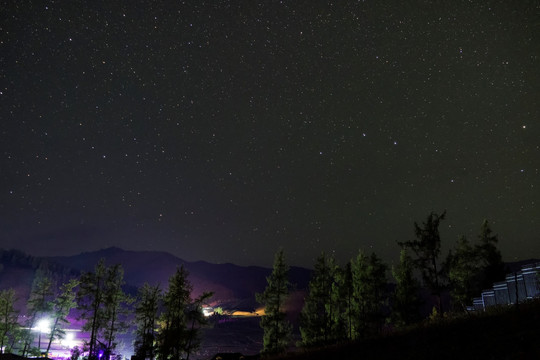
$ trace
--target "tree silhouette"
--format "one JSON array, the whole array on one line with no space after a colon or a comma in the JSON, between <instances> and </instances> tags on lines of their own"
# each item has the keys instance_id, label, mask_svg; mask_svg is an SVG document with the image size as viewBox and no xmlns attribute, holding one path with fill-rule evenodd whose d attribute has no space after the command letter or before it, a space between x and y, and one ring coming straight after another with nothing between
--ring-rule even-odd
<instances>
[{"instance_id":1,"label":"tree silhouette","mask_svg":"<svg viewBox=\"0 0 540 360\"><path fill-rule=\"evenodd\" d=\"M335 276L335 280L332 285L331 300L331 305L335 307L331 312L333 332L337 340L343 340L345 339L352 340L353 336L353 283L351 266L351 262L349 262L342 268L336 268Z\"/></svg>"},{"instance_id":2,"label":"tree silhouette","mask_svg":"<svg viewBox=\"0 0 540 360\"><path fill-rule=\"evenodd\" d=\"M155 329L159 302L161 297L161 291L158 285L154 286L150 286L147 282L138 291L138 297L135 309L135 315L137 328L136 331L136 337L134 345L137 358L153 360L155 356L155 347L156 333Z\"/></svg>"},{"instance_id":3,"label":"tree silhouette","mask_svg":"<svg viewBox=\"0 0 540 360\"><path fill-rule=\"evenodd\" d=\"M126 311L126 306L131 302L130 298L122 291L123 279L123 268L118 264L113 266L107 267L104 259L101 259L95 267L93 272L83 273L80 278L79 286L76 297L77 303L77 308L80 312L79 318L85 321L82 330L90 333L90 337L86 344L88 351L88 360L94 360L99 358L100 349L103 351L106 359L110 357L116 347L116 336L127 328L127 324L125 319Z\"/></svg>"},{"instance_id":4,"label":"tree silhouette","mask_svg":"<svg viewBox=\"0 0 540 360\"><path fill-rule=\"evenodd\" d=\"M261 318L260 325L264 329L263 342L263 353L270 354L276 354L285 351L290 342L291 332L291 324L286 320L286 315L283 309L284 302L289 293L288 267L284 261L283 250L280 250L275 256L273 268L271 275L267 279L267 286L263 293L256 295L257 301L265 306L265 315Z\"/></svg>"},{"instance_id":5,"label":"tree silhouette","mask_svg":"<svg viewBox=\"0 0 540 360\"><path fill-rule=\"evenodd\" d=\"M31 348L31 344L35 337L32 332L38 322L40 317L44 318L46 316L50 313L51 309L50 299L53 294L53 286L52 281L48 273L44 267L39 267L36 271L34 278L30 295L27 305L28 312L27 317L26 326L22 333L24 346L23 344L22 356L26 356L27 352L31 352L36 355L39 355L41 351L41 341L39 343L38 348ZM41 329L40 331L40 340L41 340Z\"/></svg>"},{"instance_id":6,"label":"tree silhouette","mask_svg":"<svg viewBox=\"0 0 540 360\"><path fill-rule=\"evenodd\" d=\"M411 324L420 320L419 308L422 303L419 296L420 284L414 276L414 265L413 261L404 248L400 253L400 261L398 265L392 268L392 274L396 281L396 287L391 298L392 308L391 318L395 326L400 327Z\"/></svg>"},{"instance_id":7,"label":"tree silhouette","mask_svg":"<svg viewBox=\"0 0 540 360\"><path fill-rule=\"evenodd\" d=\"M454 252L450 251L445 264L447 271L451 298L454 306L458 306L466 312L467 304L471 303L473 296L480 291L479 286L478 279L481 268L479 261L479 253L476 248L471 245L465 236L461 236L458 241Z\"/></svg>"},{"instance_id":8,"label":"tree silhouette","mask_svg":"<svg viewBox=\"0 0 540 360\"><path fill-rule=\"evenodd\" d=\"M443 312L442 297L443 284L442 281L443 272L439 263L439 259L441 243L439 232L439 227L440 221L445 220L446 210L441 215L431 212L424 223L420 227L416 222L414 223L416 239L414 240L398 243L402 248L409 249L415 254L416 259L414 259L415 267L420 270L424 284L437 299L437 305L438 313L442 316Z\"/></svg>"},{"instance_id":9,"label":"tree silhouette","mask_svg":"<svg viewBox=\"0 0 540 360\"><path fill-rule=\"evenodd\" d=\"M369 257L360 251L357 257L351 262L353 286L353 312L355 315L353 323L353 332L358 339L377 334L380 330L384 321L383 310L382 308L386 300L386 283L387 285L386 273L387 267L373 252Z\"/></svg>"},{"instance_id":10,"label":"tree silhouette","mask_svg":"<svg viewBox=\"0 0 540 360\"><path fill-rule=\"evenodd\" d=\"M88 349L88 360L94 360L98 358L98 333L103 328L105 319L105 312L104 308L105 298L105 285L107 278L107 269L105 265L105 260L101 259L95 267L93 272L86 272L81 275L80 282L76 297L77 303L77 309L80 311L79 318L85 321L81 329L90 333L90 338L84 344Z\"/></svg>"},{"instance_id":11,"label":"tree silhouette","mask_svg":"<svg viewBox=\"0 0 540 360\"><path fill-rule=\"evenodd\" d=\"M50 305L53 318L53 324L51 328L46 354L49 352L53 339L62 339L65 335L65 331L61 328L61 324L65 326L68 322L67 317L69 314L70 310L76 306L74 289L78 286L79 282L78 280L73 279L61 286L59 295L52 301Z\"/></svg>"},{"instance_id":12,"label":"tree silhouette","mask_svg":"<svg viewBox=\"0 0 540 360\"><path fill-rule=\"evenodd\" d=\"M305 300L300 316L300 329L302 340L302 345L307 346L322 345L334 340L336 335L333 331L333 311L337 310L332 301L332 287L337 267L334 258L329 257L322 253L317 259L314 268L313 276L309 284L309 293Z\"/></svg>"},{"instance_id":13,"label":"tree silhouette","mask_svg":"<svg viewBox=\"0 0 540 360\"><path fill-rule=\"evenodd\" d=\"M213 296L213 292L205 292L193 301L189 306L187 310L187 320L190 324L187 330L186 336L187 340L185 349L186 355L186 360L188 360L192 352L200 347L201 342L199 329L201 325L207 324L207 321L203 313L202 309L202 305L207 301Z\"/></svg>"},{"instance_id":14,"label":"tree silhouette","mask_svg":"<svg viewBox=\"0 0 540 360\"><path fill-rule=\"evenodd\" d=\"M480 233L478 237L479 239L479 243L477 249L482 267L482 277L480 283L480 290L490 288L494 282L504 280L507 270L502 258L501 254L497 247L498 240L498 236L493 234L491 229L487 220L485 220L482 224Z\"/></svg>"},{"instance_id":15,"label":"tree silhouette","mask_svg":"<svg viewBox=\"0 0 540 360\"><path fill-rule=\"evenodd\" d=\"M185 352L188 341L187 332L187 320L186 311L191 301L190 296L192 290L192 286L187 279L188 273L186 269L182 265L169 279L169 288L164 296L164 310L160 320L160 327L158 337L157 358L165 360L178 360L182 359Z\"/></svg>"},{"instance_id":16,"label":"tree silhouette","mask_svg":"<svg viewBox=\"0 0 540 360\"><path fill-rule=\"evenodd\" d=\"M15 291L12 289L0 290L0 353L10 352L14 341L18 334L19 326L17 319L18 317L18 312L15 308Z\"/></svg>"},{"instance_id":17,"label":"tree silhouette","mask_svg":"<svg viewBox=\"0 0 540 360\"><path fill-rule=\"evenodd\" d=\"M104 307L104 321L103 326L100 332L101 337L105 346L105 359L109 359L114 352L117 346L117 335L126 332L130 324L128 320L128 312L127 307L134 301L129 295L125 294L122 288L124 284L124 272L122 266L117 264L107 268L107 274L105 286Z\"/></svg>"}]
</instances>

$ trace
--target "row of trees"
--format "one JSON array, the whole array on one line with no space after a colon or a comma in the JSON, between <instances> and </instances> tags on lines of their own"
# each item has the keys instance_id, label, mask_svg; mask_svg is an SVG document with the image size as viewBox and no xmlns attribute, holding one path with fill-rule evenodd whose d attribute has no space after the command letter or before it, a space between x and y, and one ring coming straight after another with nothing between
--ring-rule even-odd
<instances>
[{"instance_id":1,"label":"row of trees","mask_svg":"<svg viewBox=\"0 0 540 360\"><path fill-rule=\"evenodd\" d=\"M492 232L486 220L482 225L478 243L472 245L463 235L459 240L456 247L445 259L441 259L441 241L439 231L440 222L446 217L444 211L441 215L432 212L422 224L414 223L416 239L398 243L401 247L400 260L397 266L392 267L391 272L395 280L395 287L391 293L387 277L388 268L376 254L366 254L360 251L358 255L341 268L333 258L323 253L316 260L313 274L300 318L301 345L308 347L364 338L379 334L385 326L403 327L421 320L420 309L422 303L420 292L422 286L430 291L436 298L436 313L442 315L444 311L442 297L443 291L449 290L454 311L466 310L466 304L470 304L474 295L478 295L482 289L490 287L493 282L504 278L506 270L497 246L498 239ZM285 264L283 250L276 254L272 273L267 279L268 285L263 293L257 295L257 300L266 306L266 314L261 320L261 326L264 330L263 353L280 353L290 345L291 331L283 306L289 291L288 268Z\"/></svg>"},{"instance_id":2,"label":"row of trees","mask_svg":"<svg viewBox=\"0 0 540 360\"><path fill-rule=\"evenodd\" d=\"M95 267L94 271L84 273L78 278L67 281L57 289L44 268L39 268L36 273L27 305L23 323L19 323L19 315L15 305L17 299L14 289L0 291L0 350L7 352L17 352L23 356L41 354L44 348L41 342L41 330L36 333L40 320L49 319L45 353L49 353L53 341L65 338L64 327L69 323L68 316L71 310L75 308L79 320L83 320L82 330L90 334L82 348L75 348L72 352L72 359L76 359L83 354L89 359L103 359L121 358L116 352L118 345L118 336L135 325L134 351L140 359L164 359L173 360L188 359L192 353L200 345L199 328L205 321L202 311L202 305L212 294L207 292L195 299L191 298L192 286L188 280L188 273L182 265L170 278L167 291L162 291L159 287L146 284L139 289L136 297L129 296L124 290L124 273L121 265L106 266L102 259ZM36 348L36 335L40 337Z\"/></svg>"},{"instance_id":3,"label":"row of trees","mask_svg":"<svg viewBox=\"0 0 540 360\"><path fill-rule=\"evenodd\" d=\"M79 284L78 280L73 279L60 286L56 293L53 293L53 283L42 268L38 268L27 304L27 311L23 323L19 323L19 312L14 308L17 300L15 291L11 289L0 291L0 351L12 352L17 346L22 356L33 355L39 355L42 345L41 328L38 333L39 338L38 347L32 346L35 341L34 329L46 326L48 330L48 337L43 339L43 345L46 345L46 353L50 350L52 342L56 339L62 339L65 334L63 328L68 322L67 317L71 309L76 305L74 289ZM46 315L48 321L46 325L41 324Z\"/></svg>"},{"instance_id":4,"label":"row of trees","mask_svg":"<svg viewBox=\"0 0 540 360\"><path fill-rule=\"evenodd\" d=\"M497 246L498 239L492 232L487 221L483 222L478 243L472 244L463 235L445 259L441 259L440 222L446 218L443 214L430 213L424 223L414 223L415 240L397 243L402 247L399 264L390 270L396 282L393 292L389 292L387 274L389 269L376 254L366 254L361 252L344 266L339 266L333 257L322 254L317 258L300 319L301 345L316 346L377 335L388 323L398 328L419 321L421 301L419 292L422 286L430 291L437 299L436 312L441 315L444 311L442 297L443 291L449 290L454 310L466 308L473 296L505 276L505 266ZM188 272L181 266L170 278L167 291L162 291L159 287L146 284L139 289L135 299L124 292L123 268L119 265L107 266L102 259L91 272L84 273L76 279L72 279L57 288L44 267L38 269L27 304L27 311L23 325L19 323L18 314L15 308L16 295L13 289L0 291L0 348L10 352L16 350L22 355L41 354L41 335L35 348L35 329L41 319L46 317L52 320L49 335L45 341L47 354L53 341L64 337L63 329L71 309L76 308L80 319L84 321L83 330L90 334L83 349L76 349L72 355L75 360L83 352L88 354L88 359L111 358L115 356L118 345L118 335L127 331L134 321L136 329L134 345L136 356L143 359L187 360L200 343L199 328L204 322L201 307L212 294L207 292L195 299L191 298L192 287L187 278ZM272 274L267 278L268 285L264 292L255 296L265 307L265 315L261 319L261 326L264 330L263 353L278 353L284 351L290 343L292 328L286 317L284 306L290 287L283 251L276 253ZM129 310L135 315L130 317Z\"/></svg>"},{"instance_id":5,"label":"row of trees","mask_svg":"<svg viewBox=\"0 0 540 360\"><path fill-rule=\"evenodd\" d=\"M444 311L442 300L442 292L448 289L451 295L453 310L459 309L466 311L466 305L471 303L473 295L479 295L482 289L490 288L494 282L504 279L506 272L506 266L502 260L501 254L497 247L498 237L494 235L486 219L482 224L477 244L473 244L463 235L459 237L455 250L450 250L444 261L440 259L441 251L441 241L439 231L439 225L446 215L446 211L439 215L433 212L428 215L426 221L421 225L414 223L416 239L398 243L403 249L412 251L414 257L411 263L413 268L420 272L423 284L437 299L437 312L442 315Z\"/></svg>"}]
</instances>

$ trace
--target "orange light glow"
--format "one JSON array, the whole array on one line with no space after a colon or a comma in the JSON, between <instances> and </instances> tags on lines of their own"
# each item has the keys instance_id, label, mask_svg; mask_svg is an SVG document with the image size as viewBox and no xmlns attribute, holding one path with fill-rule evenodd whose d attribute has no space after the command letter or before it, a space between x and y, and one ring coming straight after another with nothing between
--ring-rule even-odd
<instances>
[{"instance_id":1,"label":"orange light glow","mask_svg":"<svg viewBox=\"0 0 540 360\"><path fill-rule=\"evenodd\" d=\"M244 311L235 311L230 315L237 317L249 317L264 316L265 314L265 309L264 307L256 309L254 312Z\"/></svg>"}]
</instances>

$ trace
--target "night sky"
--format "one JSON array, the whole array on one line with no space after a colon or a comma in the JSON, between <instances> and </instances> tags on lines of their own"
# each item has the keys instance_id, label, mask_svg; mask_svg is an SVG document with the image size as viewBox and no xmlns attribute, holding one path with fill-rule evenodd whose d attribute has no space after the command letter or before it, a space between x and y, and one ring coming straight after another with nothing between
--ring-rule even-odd
<instances>
[{"instance_id":1,"label":"night sky","mask_svg":"<svg viewBox=\"0 0 540 360\"><path fill-rule=\"evenodd\" d=\"M283 248L290 264L310 267L321 250L333 254L343 263L361 250L378 253L387 263L397 262L399 249L396 242L414 239L413 222L423 221L430 212L447 210L447 219L440 224L445 250L463 233L474 241L485 217L499 237L504 260L540 257L540 11L536 1L262 1L92 0L48 1L2 0L0 28L0 248L18 248L33 255L67 255L113 246L131 250L164 250L185 259L270 266L276 249Z\"/></svg>"}]
</instances>

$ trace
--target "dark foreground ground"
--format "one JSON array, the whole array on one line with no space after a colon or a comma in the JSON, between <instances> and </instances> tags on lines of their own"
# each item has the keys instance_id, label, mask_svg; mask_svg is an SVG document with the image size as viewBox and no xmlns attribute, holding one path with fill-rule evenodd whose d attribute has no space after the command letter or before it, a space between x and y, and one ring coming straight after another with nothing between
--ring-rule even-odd
<instances>
[{"instance_id":1,"label":"dark foreground ground","mask_svg":"<svg viewBox=\"0 0 540 360\"><path fill-rule=\"evenodd\" d=\"M483 360L516 359L540 359L540 300L526 304L521 304L518 309L508 307L503 309L493 309L488 313L479 316L465 317L457 319L444 319L432 324L420 326L403 332L361 342L300 352L279 357L274 359L311 359L373 360L408 359L412 360L473 359Z\"/></svg>"},{"instance_id":2,"label":"dark foreground ground","mask_svg":"<svg viewBox=\"0 0 540 360\"><path fill-rule=\"evenodd\" d=\"M259 325L260 318L256 317L240 317L236 318L224 318L203 329L201 348L193 357L195 359L211 359L216 353L240 353L244 355L253 355L258 353L262 348L262 342L263 332Z\"/></svg>"}]
</instances>

